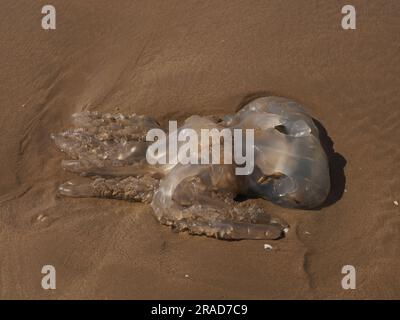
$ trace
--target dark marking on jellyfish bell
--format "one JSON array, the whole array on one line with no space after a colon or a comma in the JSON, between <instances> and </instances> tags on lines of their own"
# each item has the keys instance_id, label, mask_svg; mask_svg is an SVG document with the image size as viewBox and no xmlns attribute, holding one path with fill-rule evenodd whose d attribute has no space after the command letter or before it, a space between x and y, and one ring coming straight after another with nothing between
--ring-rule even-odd
<instances>
[{"instance_id":1,"label":"dark marking on jellyfish bell","mask_svg":"<svg viewBox=\"0 0 400 320\"><path fill-rule=\"evenodd\" d=\"M287 135L288 133L287 128L283 125L278 125L274 127L277 131L283 134Z\"/></svg>"},{"instance_id":2,"label":"dark marking on jellyfish bell","mask_svg":"<svg viewBox=\"0 0 400 320\"><path fill-rule=\"evenodd\" d=\"M263 185L269 184L272 180L276 179L280 179L284 177L286 177L286 175L281 172L274 172L273 174L267 175L262 175L257 181L258 184Z\"/></svg>"}]
</instances>

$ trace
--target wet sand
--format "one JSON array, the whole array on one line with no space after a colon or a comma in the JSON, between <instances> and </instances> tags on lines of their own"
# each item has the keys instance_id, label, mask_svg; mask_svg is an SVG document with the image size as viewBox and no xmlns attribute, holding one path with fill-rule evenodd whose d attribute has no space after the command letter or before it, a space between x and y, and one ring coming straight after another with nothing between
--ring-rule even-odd
<instances>
[{"instance_id":1,"label":"wet sand","mask_svg":"<svg viewBox=\"0 0 400 320\"><path fill-rule=\"evenodd\" d=\"M346 1L137 1L51 1L57 11L57 29L48 31L41 29L41 8L47 1L19 1L3 0L0 21L0 123L1 127L0 146L0 298L57 299L85 298L176 299L201 298L218 299L297 299L400 298L400 207L393 202L400 201L400 156L399 147L400 125L400 3L396 1L351 1L357 10L357 30L341 29L341 8ZM148 205L113 200L56 198L56 187L73 176L61 170L60 163L63 156L52 143L49 135L69 127L71 113L84 110L147 114L154 116L160 121L181 120L192 114L202 115L231 113L251 97L264 94L284 96L300 101L322 126L324 144L330 158L333 189L326 204L317 210L289 210L260 200L268 211L286 219L291 227L287 237L278 241L224 241L175 233L155 220ZM48 291L41 289L42 265L53 264L57 271L57 289ZM357 290L343 290L341 285L343 265L353 265L357 272ZM264 249L265 242L274 246L270 252Z\"/></svg>"}]
</instances>

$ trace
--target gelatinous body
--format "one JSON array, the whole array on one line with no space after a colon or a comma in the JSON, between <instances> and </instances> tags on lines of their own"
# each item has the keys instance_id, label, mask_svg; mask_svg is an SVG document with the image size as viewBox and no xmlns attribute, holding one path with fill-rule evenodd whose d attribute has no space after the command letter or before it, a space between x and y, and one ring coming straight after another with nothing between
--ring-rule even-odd
<instances>
[{"instance_id":1,"label":"gelatinous body","mask_svg":"<svg viewBox=\"0 0 400 320\"><path fill-rule=\"evenodd\" d=\"M327 157L320 143L318 130L313 121L298 103L284 98L272 97L264 97L252 101L237 113L232 119L230 125L235 127L255 129L255 139L254 143L256 167L252 174L246 177L248 191L283 206L292 207L312 208L321 204L326 198L330 189L330 182L328 162Z\"/></svg>"},{"instance_id":2,"label":"gelatinous body","mask_svg":"<svg viewBox=\"0 0 400 320\"><path fill-rule=\"evenodd\" d=\"M151 203L156 217L161 223L172 226L176 231L187 231L192 234L211 236L223 239L276 239L282 237L287 227L285 222L266 213L263 208L250 201L236 202L235 197L240 194L262 197L283 206L310 208L320 205L326 198L330 188L328 161L319 140L318 131L313 121L298 103L284 98L274 97L264 97L252 101L234 115L229 115L218 121L215 117L190 116L176 132L192 129L200 135L201 129L254 129L254 170L249 176L237 176L235 172L236 164L182 164L178 162L161 165L157 164L151 165L146 158L146 151L150 143L144 140L149 129L160 128L156 121L148 117L102 114L95 112L83 112L73 116L75 128L52 136L57 146L72 159L61 162L64 169L78 174L92 176L93 180L85 184L68 182L59 187L59 193L66 196L83 197L106 197ZM168 145L168 137L158 143ZM191 156L201 158L200 152Z\"/></svg>"}]
</instances>

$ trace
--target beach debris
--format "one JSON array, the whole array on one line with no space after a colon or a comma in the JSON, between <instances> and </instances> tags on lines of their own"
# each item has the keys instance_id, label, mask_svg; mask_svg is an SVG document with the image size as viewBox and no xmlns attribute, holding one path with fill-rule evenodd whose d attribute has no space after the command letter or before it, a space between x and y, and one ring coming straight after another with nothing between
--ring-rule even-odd
<instances>
[{"instance_id":1,"label":"beach debris","mask_svg":"<svg viewBox=\"0 0 400 320\"><path fill-rule=\"evenodd\" d=\"M398 206L399 204L400 203L396 200L393 201L393 202L395 206Z\"/></svg>"},{"instance_id":2,"label":"beach debris","mask_svg":"<svg viewBox=\"0 0 400 320\"><path fill-rule=\"evenodd\" d=\"M52 136L57 147L68 155L70 159L62 161L61 165L64 170L93 178L86 183L69 181L59 187L58 194L75 197L99 197L120 199L150 203L159 222L172 227L175 231L226 239L280 239L289 231L288 225L284 220L270 214L253 200L236 201L236 195L251 195L266 199L284 207L301 208L313 208L324 202L330 190L329 170L327 157L320 143L318 130L313 120L297 102L282 97L263 97L251 101L235 114L218 117L191 116L179 127L163 139L148 140L148 133L154 129L163 131L156 120L148 116L114 114L86 111L72 115L74 128ZM170 144L173 136L193 132L200 136L203 129L230 132L237 130L252 133L254 138L251 144L245 139L239 139L245 155L249 149L253 154L252 170L243 175L237 175L237 171L247 167L247 163L236 162L199 164L203 156L201 143L191 150L190 159L198 162L178 162L159 163L154 155L149 162L148 151L157 147L161 157L170 159ZM222 139L211 139L210 151ZM220 151L232 152L224 144ZM180 140L179 149L185 144Z\"/></svg>"},{"instance_id":3,"label":"beach debris","mask_svg":"<svg viewBox=\"0 0 400 320\"><path fill-rule=\"evenodd\" d=\"M48 218L48 216L44 214L39 214L36 219L38 222L43 222L47 220Z\"/></svg>"},{"instance_id":4,"label":"beach debris","mask_svg":"<svg viewBox=\"0 0 400 320\"><path fill-rule=\"evenodd\" d=\"M272 245L268 244L264 244L264 249L267 250L272 250L273 249Z\"/></svg>"},{"instance_id":5,"label":"beach debris","mask_svg":"<svg viewBox=\"0 0 400 320\"><path fill-rule=\"evenodd\" d=\"M288 233L290 228L288 227L287 227L283 229L283 231L286 235Z\"/></svg>"}]
</instances>

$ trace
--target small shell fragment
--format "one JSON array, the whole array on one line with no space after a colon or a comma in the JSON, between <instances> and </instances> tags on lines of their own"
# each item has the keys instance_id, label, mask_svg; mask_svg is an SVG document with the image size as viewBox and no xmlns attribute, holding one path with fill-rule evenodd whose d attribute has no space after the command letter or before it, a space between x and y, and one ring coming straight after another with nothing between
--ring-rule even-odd
<instances>
[{"instance_id":1,"label":"small shell fragment","mask_svg":"<svg viewBox=\"0 0 400 320\"><path fill-rule=\"evenodd\" d=\"M289 231L289 227L287 227L283 229L283 231L286 235Z\"/></svg>"}]
</instances>

